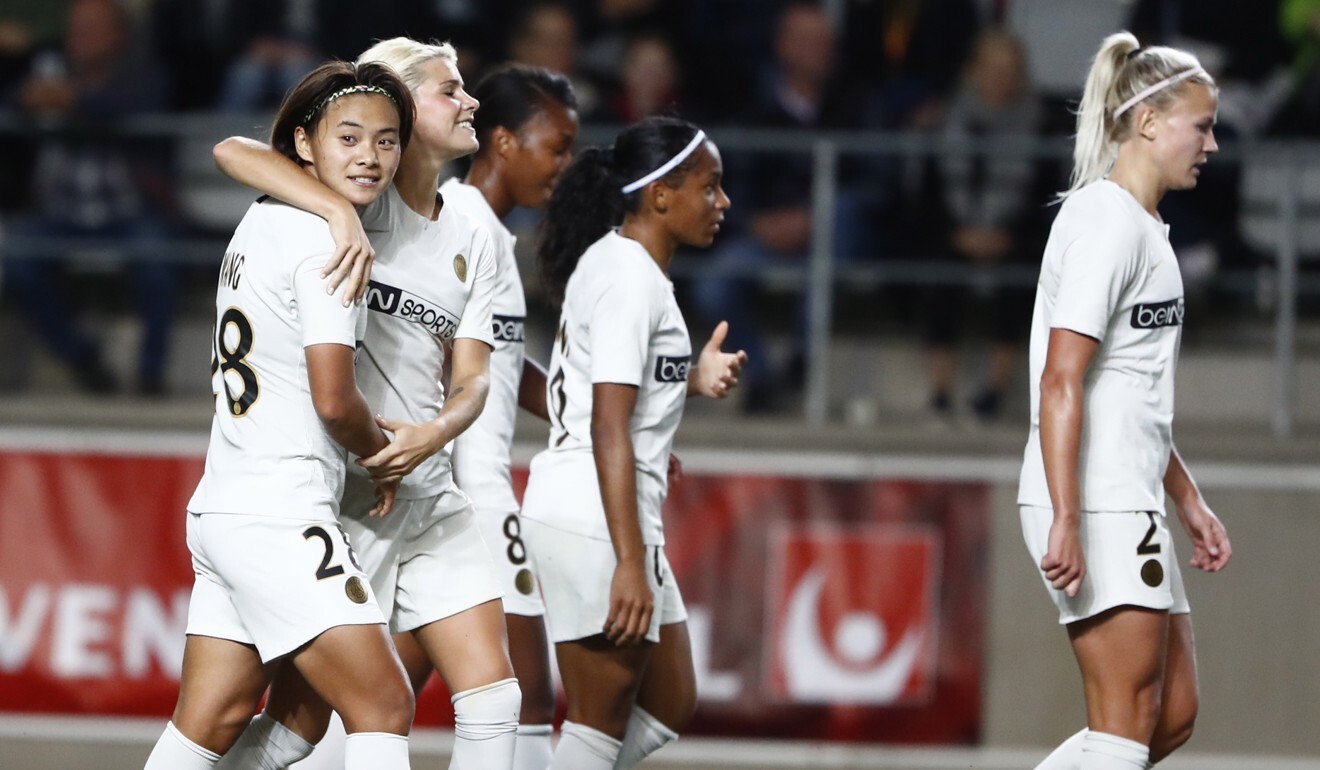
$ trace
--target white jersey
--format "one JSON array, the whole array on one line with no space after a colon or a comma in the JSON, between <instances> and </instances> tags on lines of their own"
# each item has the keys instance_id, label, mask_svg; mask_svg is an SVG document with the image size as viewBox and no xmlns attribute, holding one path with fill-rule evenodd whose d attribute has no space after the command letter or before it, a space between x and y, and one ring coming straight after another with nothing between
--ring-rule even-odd
<instances>
[{"instance_id":1,"label":"white jersey","mask_svg":"<svg viewBox=\"0 0 1320 770\"><path fill-rule=\"evenodd\" d=\"M1174 380L1184 314L1183 284L1166 226L1150 214L1122 187L1105 179L1077 191L1063 203L1047 242L1036 296L1030 343L1031 427L1020 480L1019 504L1051 508L1039 435L1040 388L1051 328L1068 329L1096 339L1101 343L1084 378L1082 428L1078 468L1081 510L1088 511L1164 511L1162 482L1172 448Z\"/></svg>"},{"instance_id":2,"label":"white jersey","mask_svg":"<svg viewBox=\"0 0 1320 770\"><path fill-rule=\"evenodd\" d=\"M591 434L592 390L594 383L613 383L638 386L638 395L630 425L635 458L638 507L644 544L663 545L661 508L667 489L668 458L686 399L691 347L685 323L674 297L672 284L641 244L611 231L586 250L568 282L550 365L547 399L552 425L548 448L533 459L522 516L569 532L609 540L608 532L592 450Z\"/></svg>"},{"instance_id":3,"label":"white jersey","mask_svg":"<svg viewBox=\"0 0 1320 770\"><path fill-rule=\"evenodd\" d=\"M312 404L304 347L320 344L341 344L355 349L365 330L365 315L358 306L344 307L340 297L327 294L320 272L335 247L325 220L266 196L252 205L232 236L220 270L213 341L212 377L216 408L203 476L187 508L192 512L249 514L334 521L342 488L347 453L326 431Z\"/></svg>"},{"instance_id":4,"label":"white jersey","mask_svg":"<svg viewBox=\"0 0 1320 770\"><path fill-rule=\"evenodd\" d=\"M447 345L457 338L469 338L493 344L491 305L496 276L496 266L489 233L455 208L444 204L435 222L411 210L392 186L367 208L361 219L377 253L366 298L369 322L357 369L358 383L369 404L386 418L421 423L435 419L446 397L441 380ZM447 447L423 462L401 482L399 498L414 499L436 495L453 484ZM355 463L350 465L354 472L364 473Z\"/></svg>"},{"instance_id":5,"label":"white jersey","mask_svg":"<svg viewBox=\"0 0 1320 770\"><path fill-rule=\"evenodd\" d=\"M490 388L484 409L478 419L456 439L452 457L457 484L473 502L478 511L506 513L519 509L513 490L510 455L518 406L518 397L525 354L525 333L526 301L514 250L516 239L502 223L478 189L453 177L439 188L446 203L487 228L491 235L497 269L493 301L492 333L495 345L490 360Z\"/></svg>"}]
</instances>

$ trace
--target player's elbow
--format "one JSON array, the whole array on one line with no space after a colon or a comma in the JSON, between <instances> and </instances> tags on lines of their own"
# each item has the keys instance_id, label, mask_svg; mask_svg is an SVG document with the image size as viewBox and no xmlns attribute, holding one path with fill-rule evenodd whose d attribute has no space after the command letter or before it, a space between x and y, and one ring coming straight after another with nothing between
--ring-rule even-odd
<instances>
[{"instance_id":1,"label":"player's elbow","mask_svg":"<svg viewBox=\"0 0 1320 770\"><path fill-rule=\"evenodd\" d=\"M319 420L332 435L338 435L351 425L355 416L355 400L345 393L331 392L317 393L313 392L313 406Z\"/></svg>"},{"instance_id":2,"label":"player's elbow","mask_svg":"<svg viewBox=\"0 0 1320 770\"><path fill-rule=\"evenodd\" d=\"M212 152L213 160L217 168L223 172L228 173L232 169L239 147L239 141L234 137L229 137L214 145Z\"/></svg>"}]
</instances>

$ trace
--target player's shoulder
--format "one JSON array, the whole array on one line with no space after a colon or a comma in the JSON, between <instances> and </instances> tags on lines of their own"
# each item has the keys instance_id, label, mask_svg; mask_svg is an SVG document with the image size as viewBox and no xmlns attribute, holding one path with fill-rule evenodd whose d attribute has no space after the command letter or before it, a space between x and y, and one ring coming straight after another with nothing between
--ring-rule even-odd
<instances>
[{"instance_id":1,"label":"player's shoulder","mask_svg":"<svg viewBox=\"0 0 1320 770\"><path fill-rule=\"evenodd\" d=\"M328 223L319 216L269 196L263 196L252 203L244 222L252 229L253 234L269 242L281 251L297 254L321 253L333 249L334 245Z\"/></svg>"},{"instance_id":2,"label":"player's shoulder","mask_svg":"<svg viewBox=\"0 0 1320 770\"><path fill-rule=\"evenodd\" d=\"M1131 195L1118 185L1107 180L1101 180L1084 187L1070 195L1063 203L1056 224L1071 238L1081 237L1096 238L1115 243L1130 242L1140 239L1143 233L1142 220L1148 216Z\"/></svg>"}]
</instances>

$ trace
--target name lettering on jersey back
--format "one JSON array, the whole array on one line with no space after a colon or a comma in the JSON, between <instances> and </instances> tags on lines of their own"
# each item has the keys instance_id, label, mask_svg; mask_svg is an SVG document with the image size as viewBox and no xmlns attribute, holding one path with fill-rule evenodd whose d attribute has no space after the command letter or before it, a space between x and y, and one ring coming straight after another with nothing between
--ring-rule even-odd
<instances>
[{"instance_id":1,"label":"name lettering on jersey back","mask_svg":"<svg viewBox=\"0 0 1320 770\"><path fill-rule=\"evenodd\" d=\"M656 360L655 377L656 382L669 383L686 382L691 366L691 356L678 357L660 356Z\"/></svg>"},{"instance_id":2,"label":"name lettering on jersey back","mask_svg":"<svg viewBox=\"0 0 1320 770\"><path fill-rule=\"evenodd\" d=\"M447 311L435 304L404 290L371 280L367 293L367 306L369 310L394 316L423 326L431 333L446 340L454 339L459 320Z\"/></svg>"},{"instance_id":3,"label":"name lettering on jersey back","mask_svg":"<svg viewBox=\"0 0 1320 770\"><path fill-rule=\"evenodd\" d=\"M241 254L236 252L226 252L222 261L219 279L219 287L237 291L240 284L245 257Z\"/></svg>"},{"instance_id":4,"label":"name lettering on jersey back","mask_svg":"<svg viewBox=\"0 0 1320 770\"><path fill-rule=\"evenodd\" d=\"M1131 328L1150 329L1183 325L1185 309L1183 297L1179 298L1163 302L1147 304L1138 304L1133 307L1130 319Z\"/></svg>"},{"instance_id":5,"label":"name lettering on jersey back","mask_svg":"<svg viewBox=\"0 0 1320 770\"><path fill-rule=\"evenodd\" d=\"M520 342L525 342L525 317L519 316L513 316L493 315L493 334L495 341Z\"/></svg>"}]
</instances>

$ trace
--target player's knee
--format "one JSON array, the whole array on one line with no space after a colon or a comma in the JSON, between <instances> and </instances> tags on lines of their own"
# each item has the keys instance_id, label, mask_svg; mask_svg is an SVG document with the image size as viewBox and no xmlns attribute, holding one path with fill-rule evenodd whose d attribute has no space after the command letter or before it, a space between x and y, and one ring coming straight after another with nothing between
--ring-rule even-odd
<instances>
[{"instance_id":1,"label":"player's knee","mask_svg":"<svg viewBox=\"0 0 1320 770\"><path fill-rule=\"evenodd\" d=\"M456 694L451 698L455 715L455 736L473 740L484 740L513 732L517 729L522 701L522 696L517 679L507 679Z\"/></svg>"},{"instance_id":2,"label":"player's knee","mask_svg":"<svg viewBox=\"0 0 1320 770\"><path fill-rule=\"evenodd\" d=\"M401 677L394 681L374 688L369 700L356 700L351 713L341 712L347 732L378 732L407 735L411 726L415 711L415 699L411 686Z\"/></svg>"},{"instance_id":3,"label":"player's knee","mask_svg":"<svg viewBox=\"0 0 1320 770\"><path fill-rule=\"evenodd\" d=\"M555 704L554 692L548 681L543 686L535 683L524 683L519 679L522 700L521 702L520 719L521 723L534 725L543 724L553 723Z\"/></svg>"},{"instance_id":4,"label":"player's knee","mask_svg":"<svg viewBox=\"0 0 1320 770\"><path fill-rule=\"evenodd\" d=\"M222 754L231 747L246 728L252 717L253 704L233 702L226 704L199 704L198 708L177 708L171 720L179 731L191 741L211 751Z\"/></svg>"},{"instance_id":5,"label":"player's knee","mask_svg":"<svg viewBox=\"0 0 1320 770\"><path fill-rule=\"evenodd\" d=\"M1188 742L1193 733L1199 709L1198 699L1194 693L1191 697L1179 700L1180 705L1174 709L1167 710L1151 742L1151 761L1157 762L1165 758Z\"/></svg>"}]
</instances>

